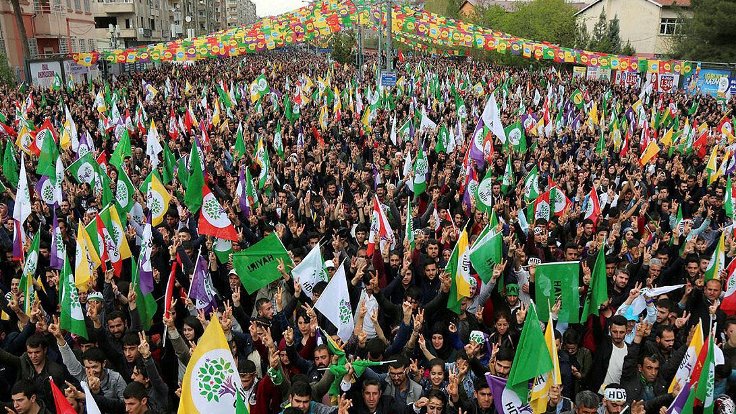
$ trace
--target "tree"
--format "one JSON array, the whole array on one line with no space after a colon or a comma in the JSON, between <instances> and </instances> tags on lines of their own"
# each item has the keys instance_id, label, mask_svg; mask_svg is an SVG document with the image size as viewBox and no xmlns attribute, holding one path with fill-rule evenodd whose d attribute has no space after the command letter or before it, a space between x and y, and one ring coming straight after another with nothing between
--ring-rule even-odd
<instances>
[{"instance_id":1,"label":"tree","mask_svg":"<svg viewBox=\"0 0 736 414\"><path fill-rule=\"evenodd\" d=\"M683 21L681 34L674 39L674 55L679 58L693 60L732 62L736 61L736 27L731 21L736 12L736 2L732 0L692 0L690 9L693 17L688 17L681 13Z\"/></svg>"},{"instance_id":2,"label":"tree","mask_svg":"<svg viewBox=\"0 0 736 414\"><path fill-rule=\"evenodd\" d=\"M632 56L636 54L636 52L635 48L631 45L630 41L627 40L626 44L624 46L621 50L620 54L625 55Z\"/></svg>"},{"instance_id":3,"label":"tree","mask_svg":"<svg viewBox=\"0 0 736 414\"><path fill-rule=\"evenodd\" d=\"M588 44L588 49L599 52L607 53L611 48L609 33L609 25L606 18L605 9L602 9L598 20L594 26L589 45Z\"/></svg>"},{"instance_id":4,"label":"tree","mask_svg":"<svg viewBox=\"0 0 736 414\"><path fill-rule=\"evenodd\" d=\"M575 40L573 46L574 48L581 49L586 49L590 42L590 35L587 30L586 24L582 20L576 23Z\"/></svg>"},{"instance_id":5,"label":"tree","mask_svg":"<svg viewBox=\"0 0 736 414\"><path fill-rule=\"evenodd\" d=\"M15 75L12 69L9 67L7 57L4 55L0 54L0 84L15 84Z\"/></svg>"},{"instance_id":6,"label":"tree","mask_svg":"<svg viewBox=\"0 0 736 414\"><path fill-rule=\"evenodd\" d=\"M339 63L353 63L353 49L356 43L355 36L351 30L347 32L341 32L334 35L332 39L332 58Z\"/></svg>"},{"instance_id":7,"label":"tree","mask_svg":"<svg viewBox=\"0 0 736 414\"><path fill-rule=\"evenodd\" d=\"M606 52L614 54L620 54L622 42L620 36L620 27L619 20L617 15L615 15L613 20L610 21L608 28L608 42L611 48Z\"/></svg>"},{"instance_id":8,"label":"tree","mask_svg":"<svg viewBox=\"0 0 736 414\"><path fill-rule=\"evenodd\" d=\"M444 14L445 16L456 19L460 17L459 14L460 8L463 2L462 0L448 0L446 10Z\"/></svg>"},{"instance_id":9,"label":"tree","mask_svg":"<svg viewBox=\"0 0 736 414\"><path fill-rule=\"evenodd\" d=\"M19 32L19 36L21 44L23 54L24 62L28 60L31 56L30 49L23 19L21 6L18 0L10 0L15 18L17 27Z\"/></svg>"},{"instance_id":10,"label":"tree","mask_svg":"<svg viewBox=\"0 0 736 414\"><path fill-rule=\"evenodd\" d=\"M567 47L573 47L576 39L576 21L575 17L576 9L564 0L533 0L528 2L517 2L514 12L508 12L499 6L481 7L476 8L475 16L470 17L472 21L482 26L502 31L514 36L552 43Z\"/></svg>"}]
</instances>

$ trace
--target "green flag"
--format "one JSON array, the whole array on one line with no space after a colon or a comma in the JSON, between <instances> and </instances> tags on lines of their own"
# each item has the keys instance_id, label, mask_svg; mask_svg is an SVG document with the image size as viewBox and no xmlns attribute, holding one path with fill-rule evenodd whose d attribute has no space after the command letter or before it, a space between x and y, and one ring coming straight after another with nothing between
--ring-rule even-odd
<instances>
[{"instance_id":1,"label":"green flag","mask_svg":"<svg viewBox=\"0 0 736 414\"><path fill-rule=\"evenodd\" d=\"M203 196L204 178L199 154L196 143L192 145L192 148L190 154L190 163L191 173L188 179L184 197L184 203L192 214L198 211L202 204Z\"/></svg>"},{"instance_id":2,"label":"green flag","mask_svg":"<svg viewBox=\"0 0 736 414\"><path fill-rule=\"evenodd\" d=\"M122 170L124 158L132 156L131 144L129 134L125 128L119 141L116 145L108 163L117 167L118 171Z\"/></svg>"},{"instance_id":3,"label":"green flag","mask_svg":"<svg viewBox=\"0 0 736 414\"><path fill-rule=\"evenodd\" d=\"M26 257L19 285L19 292L24 295L23 311L30 316L32 303L35 297L34 282L38 267L40 236L40 231L37 231L32 241L30 249Z\"/></svg>"},{"instance_id":4,"label":"green flag","mask_svg":"<svg viewBox=\"0 0 736 414\"><path fill-rule=\"evenodd\" d=\"M414 229L412 213L411 197L409 197L407 203L407 210L405 224L405 237L409 244L412 252L415 248L415 244Z\"/></svg>"},{"instance_id":5,"label":"green flag","mask_svg":"<svg viewBox=\"0 0 736 414\"><path fill-rule=\"evenodd\" d=\"M529 381L541 375L553 370L553 364L547 348L534 303L532 303L528 309L521 335L508 378L506 388L515 392L524 405L528 400Z\"/></svg>"},{"instance_id":6,"label":"green flag","mask_svg":"<svg viewBox=\"0 0 736 414\"><path fill-rule=\"evenodd\" d=\"M9 142L5 147L2 166L3 174L8 181L12 186L17 188L18 183L19 179L19 167L14 155L14 151L11 144Z\"/></svg>"},{"instance_id":7,"label":"green flag","mask_svg":"<svg viewBox=\"0 0 736 414\"><path fill-rule=\"evenodd\" d=\"M56 160L59 156L59 152L55 142L51 133L48 129L46 129L38 162L36 173L40 175L51 177L55 176L56 165Z\"/></svg>"},{"instance_id":8,"label":"green flag","mask_svg":"<svg viewBox=\"0 0 736 414\"><path fill-rule=\"evenodd\" d=\"M600 306L608 300L607 283L604 248L599 248L595 264L592 271L589 289L585 301L581 321L587 321L589 315L598 315Z\"/></svg>"},{"instance_id":9,"label":"green flag","mask_svg":"<svg viewBox=\"0 0 736 414\"><path fill-rule=\"evenodd\" d=\"M55 91L60 91L63 83L59 74L55 72L54 78L51 85L51 89Z\"/></svg>"},{"instance_id":10,"label":"green flag","mask_svg":"<svg viewBox=\"0 0 736 414\"><path fill-rule=\"evenodd\" d=\"M245 402L243 396L240 392L236 390L236 395L235 414L249 414L249 411L248 406Z\"/></svg>"},{"instance_id":11,"label":"green flag","mask_svg":"<svg viewBox=\"0 0 736 414\"><path fill-rule=\"evenodd\" d=\"M540 264L536 266L535 285L535 297L537 302L541 304L538 310L540 319L545 320L549 320L549 307L553 305L559 297L561 300L561 308L558 315L559 322L578 323L579 317L579 295L578 291L579 269L579 262L574 262L557 262Z\"/></svg>"},{"instance_id":12,"label":"green flag","mask_svg":"<svg viewBox=\"0 0 736 414\"><path fill-rule=\"evenodd\" d=\"M527 149L526 140L524 129L521 123L518 120L517 122L509 126L504 129L507 137L506 145L511 145L512 149L520 153L525 153Z\"/></svg>"},{"instance_id":13,"label":"green flag","mask_svg":"<svg viewBox=\"0 0 736 414\"><path fill-rule=\"evenodd\" d=\"M571 96L571 100L574 105L579 109L583 107L585 103L584 98L582 93L579 89L575 89L572 93Z\"/></svg>"},{"instance_id":14,"label":"green flag","mask_svg":"<svg viewBox=\"0 0 736 414\"><path fill-rule=\"evenodd\" d=\"M711 328L711 333L708 340L708 346L705 358L695 390L694 389L695 398L701 402L703 406L703 414L713 414L714 410L714 392L715 372L714 337Z\"/></svg>"},{"instance_id":15,"label":"green flag","mask_svg":"<svg viewBox=\"0 0 736 414\"><path fill-rule=\"evenodd\" d=\"M513 170L512 165L511 157L507 157L507 161L506 166L502 180L501 187L501 191L505 194L512 188L515 186L515 178Z\"/></svg>"},{"instance_id":16,"label":"green flag","mask_svg":"<svg viewBox=\"0 0 736 414\"><path fill-rule=\"evenodd\" d=\"M439 127L439 131L437 137L437 141L435 147L435 151L439 153L447 153L447 149L449 138L449 131L444 123Z\"/></svg>"},{"instance_id":17,"label":"green flag","mask_svg":"<svg viewBox=\"0 0 736 414\"><path fill-rule=\"evenodd\" d=\"M731 175L728 175L726 189L724 197L724 202L723 204L726 215L733 220L734 216L734 201L733 196ZM682 213L679 207L677 212L681 214Z\"/></svg>"},{"instance_id":18,"label":"green flag","mask_svg":"<svg viewBox=\"0 0 736 414\"><path fill-rule=\"evenodd\" d=\"M475 195L477 204L475 205L478 209L487 213L492 210L493 198L492 187L493 185L492 168L488 168L484 177L477 186Z\"/></svg>"},{"instance_id":19,"label":"green flag","mask_svg":"<svg viewBox=\"0 0 736 414\"><path fill-rule=\"evenodd\" d=\"M417 156L414 163L414 175L413 179L414 185L414 196L417 197L425 192L427 185L426 178L429 171L429 165L424 152L420 144Z\"/></svg>"},{"instance_id":20,"label":"green flag","mask_svg":"<svg viewBox=\"0 0 736 414\"><path fill-rule=\"evenodd\" d=\"M240 279L249 295L272 282L279 279L281 275L277 268L278 266L278 259L283 259L287 273L293 266L293 262L287 252L281 241L275 233L271 233L260 241L247 249L233 253L233 267Z\"/></svg>"},{"instance_id":21,"label":"green flag","mask_svg":"<svg viewBox=\"0 0 736 414\"><path fill-rule=\"evenodd\" d=\"M135 188L124 170L122 168L118 173L118 177L116 185L115 198L119 209L123 217L130 212L134 205L133 196L135 193Z\"/></svg>"},{"instance_id":22,"label":"green flag","mask_svg":"<svg viewBox=\"0 0 736 414\"><path fill-rule=\"evenodd\" d=\"M176 172L178 180L181 183L187 183L189 178L189 172L186 164L185 157L181 157L177 162Z\"/></svg>"},{"instance_id":23,"label":"green flag","mask_svg":"<svg viewBox=\"0 0 736 414\"><path fill-rule=\"evenodd\" d=\"M86 183L92 186L95 184L96 177L100 168L90 151L78 159L67 168L67 169L79 184Z\"/></svg>"},{"instance_id":24,"label":"green flag","mask_svg":"<svg viewBox=\"0 0 736 414\"><path fill-rule=\"evenodd\" d=\"M163 146L163 184L168 184L172 182L174 178L174 173L176 166L176 161L173 154L170 149L168 143Z\"/></svg>"},{"instance_id":25,"label":"green flag","mask_svg":"<svg viewBox=\"0 0 736 414\"><path fill-rule=\"evenodd\" d=\"M487 283L491 280L493 272L493 267L501 262L503 255L503 233L495 226L489 224L483 230L476 240L471 249L469 257L474 269L483 282ZM495 211L491 214L495 215Z\"/></svg>"},{"instance_id":26,"label":"green flag","mask_svg":"<svg viewBox=\"0 0 736 414\"><path fill-rule=\"evenodd\" d=\"M282 160L285 159L284 147L283 143L282 128L280 121L278 121L276 129L274 133L273 145L278 155Z\"/></svg>"},{"instance_id":27,"label":"green flag","mask_svg":"<svg viewBox=\"0 0 736 414\"><path fill-rule=\"evenodd\" d=\"M67 310L61 313L60 324L60 328L88 339L88 337L83 310L80 303L77 289L74 283L74 277L68 257L66 257L60 278L61 292L61 309Z\"/></svg>"},{"instance_id":28,"label":"green flag","mask_svg":"<svg viewBox=\"0 0 736 414\"><path fill-rule=\"evenodd\" d=\"M242 122L238 124L238 129L237 129L235 142L233 155L235 160L237 160L243 157L246 151L246 147L244 142Z\"/></svg>"},{"instance_id":29,"label":"green flag","mask_svg":"<svg viewBox=\"0 0 736 414\"><path fill-rule=\"evenodd\" d=\"M232 243L230 240L215 238L213 246L213 250L217 258L220 263L227 263L232 252Z\"/></svg>"},{"instance_id":30,"label":"green flag","mask_svg":"<svg viewBox=\"0 0 736 414\"><path fill-rule=\"evenodd\" d=\"M527 175L524 181L524 191L525 199L527 202L536 200L539 196L539 182L538 184L539 176L536 164L531 171Z\"/></svg>"},{"instance_id":31,"label":"green flag","mask_svg":"<svg viewBox=\"0 0 736 414\"><path fill-rule=\"evenodd\" d=\"M228 93L226 93L220 85L219 83L214 86L216 86L216 90L220 99L220 100L225 108L228 109L232 107L232 102Z\"/></svg>"},{"instance_id":32,"label":"green flag","mask_svg":"<svg viewBox=\"0 0 736 414\"><path fill-rule=\"evenodd\" d=\"M135 306L138 312L142 326L145 330L149 330L152 325L154 316L158 309L156 301L152 294L152 293L143 294L140 288L140 281L137 262L134 257L131 257L131 283L134 287L136 295Z\"/></svg>"}]
</instances>

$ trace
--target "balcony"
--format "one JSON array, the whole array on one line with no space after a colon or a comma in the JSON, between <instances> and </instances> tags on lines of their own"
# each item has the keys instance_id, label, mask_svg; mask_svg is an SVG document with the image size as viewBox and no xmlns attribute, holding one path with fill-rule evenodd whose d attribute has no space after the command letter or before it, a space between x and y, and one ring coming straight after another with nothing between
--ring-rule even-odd
<instances>
[{"instance_id":1,"label":"balcony","mask_svg":"<svg viewBox=\"0 0 736 414\"><path fill-rule=\"evenodd\" d=\"M136 29L131 28L127 29L122 29L121 27L120 32L120 38L135 38L137 35Z\"/></svg>"},{"instance_id":2,"label":"balcony","mask_svg":"<svg viewBox=\"0 0 736 414\"><path fill-rule=\"evenodd\" d=\"M103 5L101 7L104 12L108 14L128 14L135 13L135 6L132 0L105 0Z\"/></svg>"}]
</instances>

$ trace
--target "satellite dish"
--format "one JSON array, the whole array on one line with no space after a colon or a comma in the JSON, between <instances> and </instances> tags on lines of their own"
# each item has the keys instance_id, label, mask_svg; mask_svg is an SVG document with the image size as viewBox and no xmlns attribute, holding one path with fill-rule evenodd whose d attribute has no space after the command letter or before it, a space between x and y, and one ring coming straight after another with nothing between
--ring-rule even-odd
<instances>
[{"instance_id":1,"label":"satellite dish","mask_svg":"<svg viewBox=\"0 0 736 414\"><path fill-rule=\"evenodd\" d=\"M186 15L185 20L187 23L191 22L192 19L191 16L187 16Z\"/></svg>"}]
</instances>

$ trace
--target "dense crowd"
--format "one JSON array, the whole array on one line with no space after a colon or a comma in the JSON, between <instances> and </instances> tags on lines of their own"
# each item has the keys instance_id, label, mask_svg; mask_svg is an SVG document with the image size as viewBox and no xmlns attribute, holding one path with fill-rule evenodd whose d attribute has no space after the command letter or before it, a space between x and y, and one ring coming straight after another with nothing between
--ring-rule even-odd
<instances>
[{"instance_id":1,"label":"dense crowd","mask_svg":"<svg viewBox=\"0 0 736 414\"><path fill-rule=\"evenodd\" d=\"M57 412L51 380L77 413L88 412L92 400L102 413L176 412L187 365L212 317L222 325L241 383L238 390L251 413L501 413L486 373L501 379L536 363L532 355L518 355L528 330L545 331L550 322L559 372L534 413L662 413L686 385L676 379L696 335L712 357L698 364L710 372L709 395L690 404L688 410L733 414L736 380L736 309L721 306L734 291L731 260L736 255L730 178L734 138L721 121L729 118L735 102L680 89L661 94L648 83L622 87L605 80L573 79L569 67L512 68L466 58L411 57L397 63L398 86L377 89L374 60L368 60L361 80L356 67L294 50L177 65L166 64L104 80L47 89L1 86L0 108L4 123L0 210L0 286L4 297L0 327L0 397L9 413ZM72 269L78 269L79 226L95 222L108 204L115 202L123 169L135 191L131 211L118 206L131 255L117 267L103 261L86 284L60 294L65 271L52 256L62 248ZM296 266L318 245L328 278L305 288L292 274L289 260L279 262L277 279L248 293L232 257L275 233ZM218 254L214 238L199 233L200 214L185 202L194 154L201 155L205 182L236 231L231 256ZM57 131L58 156L66 169L59 198L48 203L41 193L40 156L22 151L13 134L29 122L39 128L47 120ZM347 335L315 305L333 276L345 277L353 326ZM544 264L574 262L577 295L539 298L536 283ZM500 231L501 253L490 266L457 265L458 238L471 247L486 231ZM154 169L172 196L161 221L152 226L144 182ZM106 180L80 183L68 169L81 155L79 145L85 145L105 168ZM17 221L16 185L7 153L25 164L31 203L30 214ZM190 295L199 255L215 296L214 306L203 306ZM492 93L502 128L521 122L523 145L487 123L487 103ZM141 310L142 280L132 259L149 262L155 307ZM75 309L64 306L66 296L80 301L87 336L72 333L64 321ZM529 192L542 194L554 187L565 207L541 214ZM40 234L36 269L20 286L35 234ZM130 139L131 150L116 167L111 159L122 139ZM155 122L164 152L149 153L151 121ZM593 301L597 271L605 265L604 299ZM265 77L270 91L252 101L250 84ZM482 197L472 191L484 177L491 177L490 191ZM239 185L246 169L255 198ZM78 132L69 146L69 116ZM649 142L658 142L661 150L649 157ZM143 259L145 231L153 242ZM167 281L173 280L172 301L167 304ZM167 152L173 156L175 173L168 172ZM566 308L582 318L559 318ZM481 155L472 148L480 129ZM415 168L419 157L425 157L426 171ZM456 294L463 282L471 287L468 294ZM383 234L385 219L393 234Z\"/></svg>"}]
</instances>

